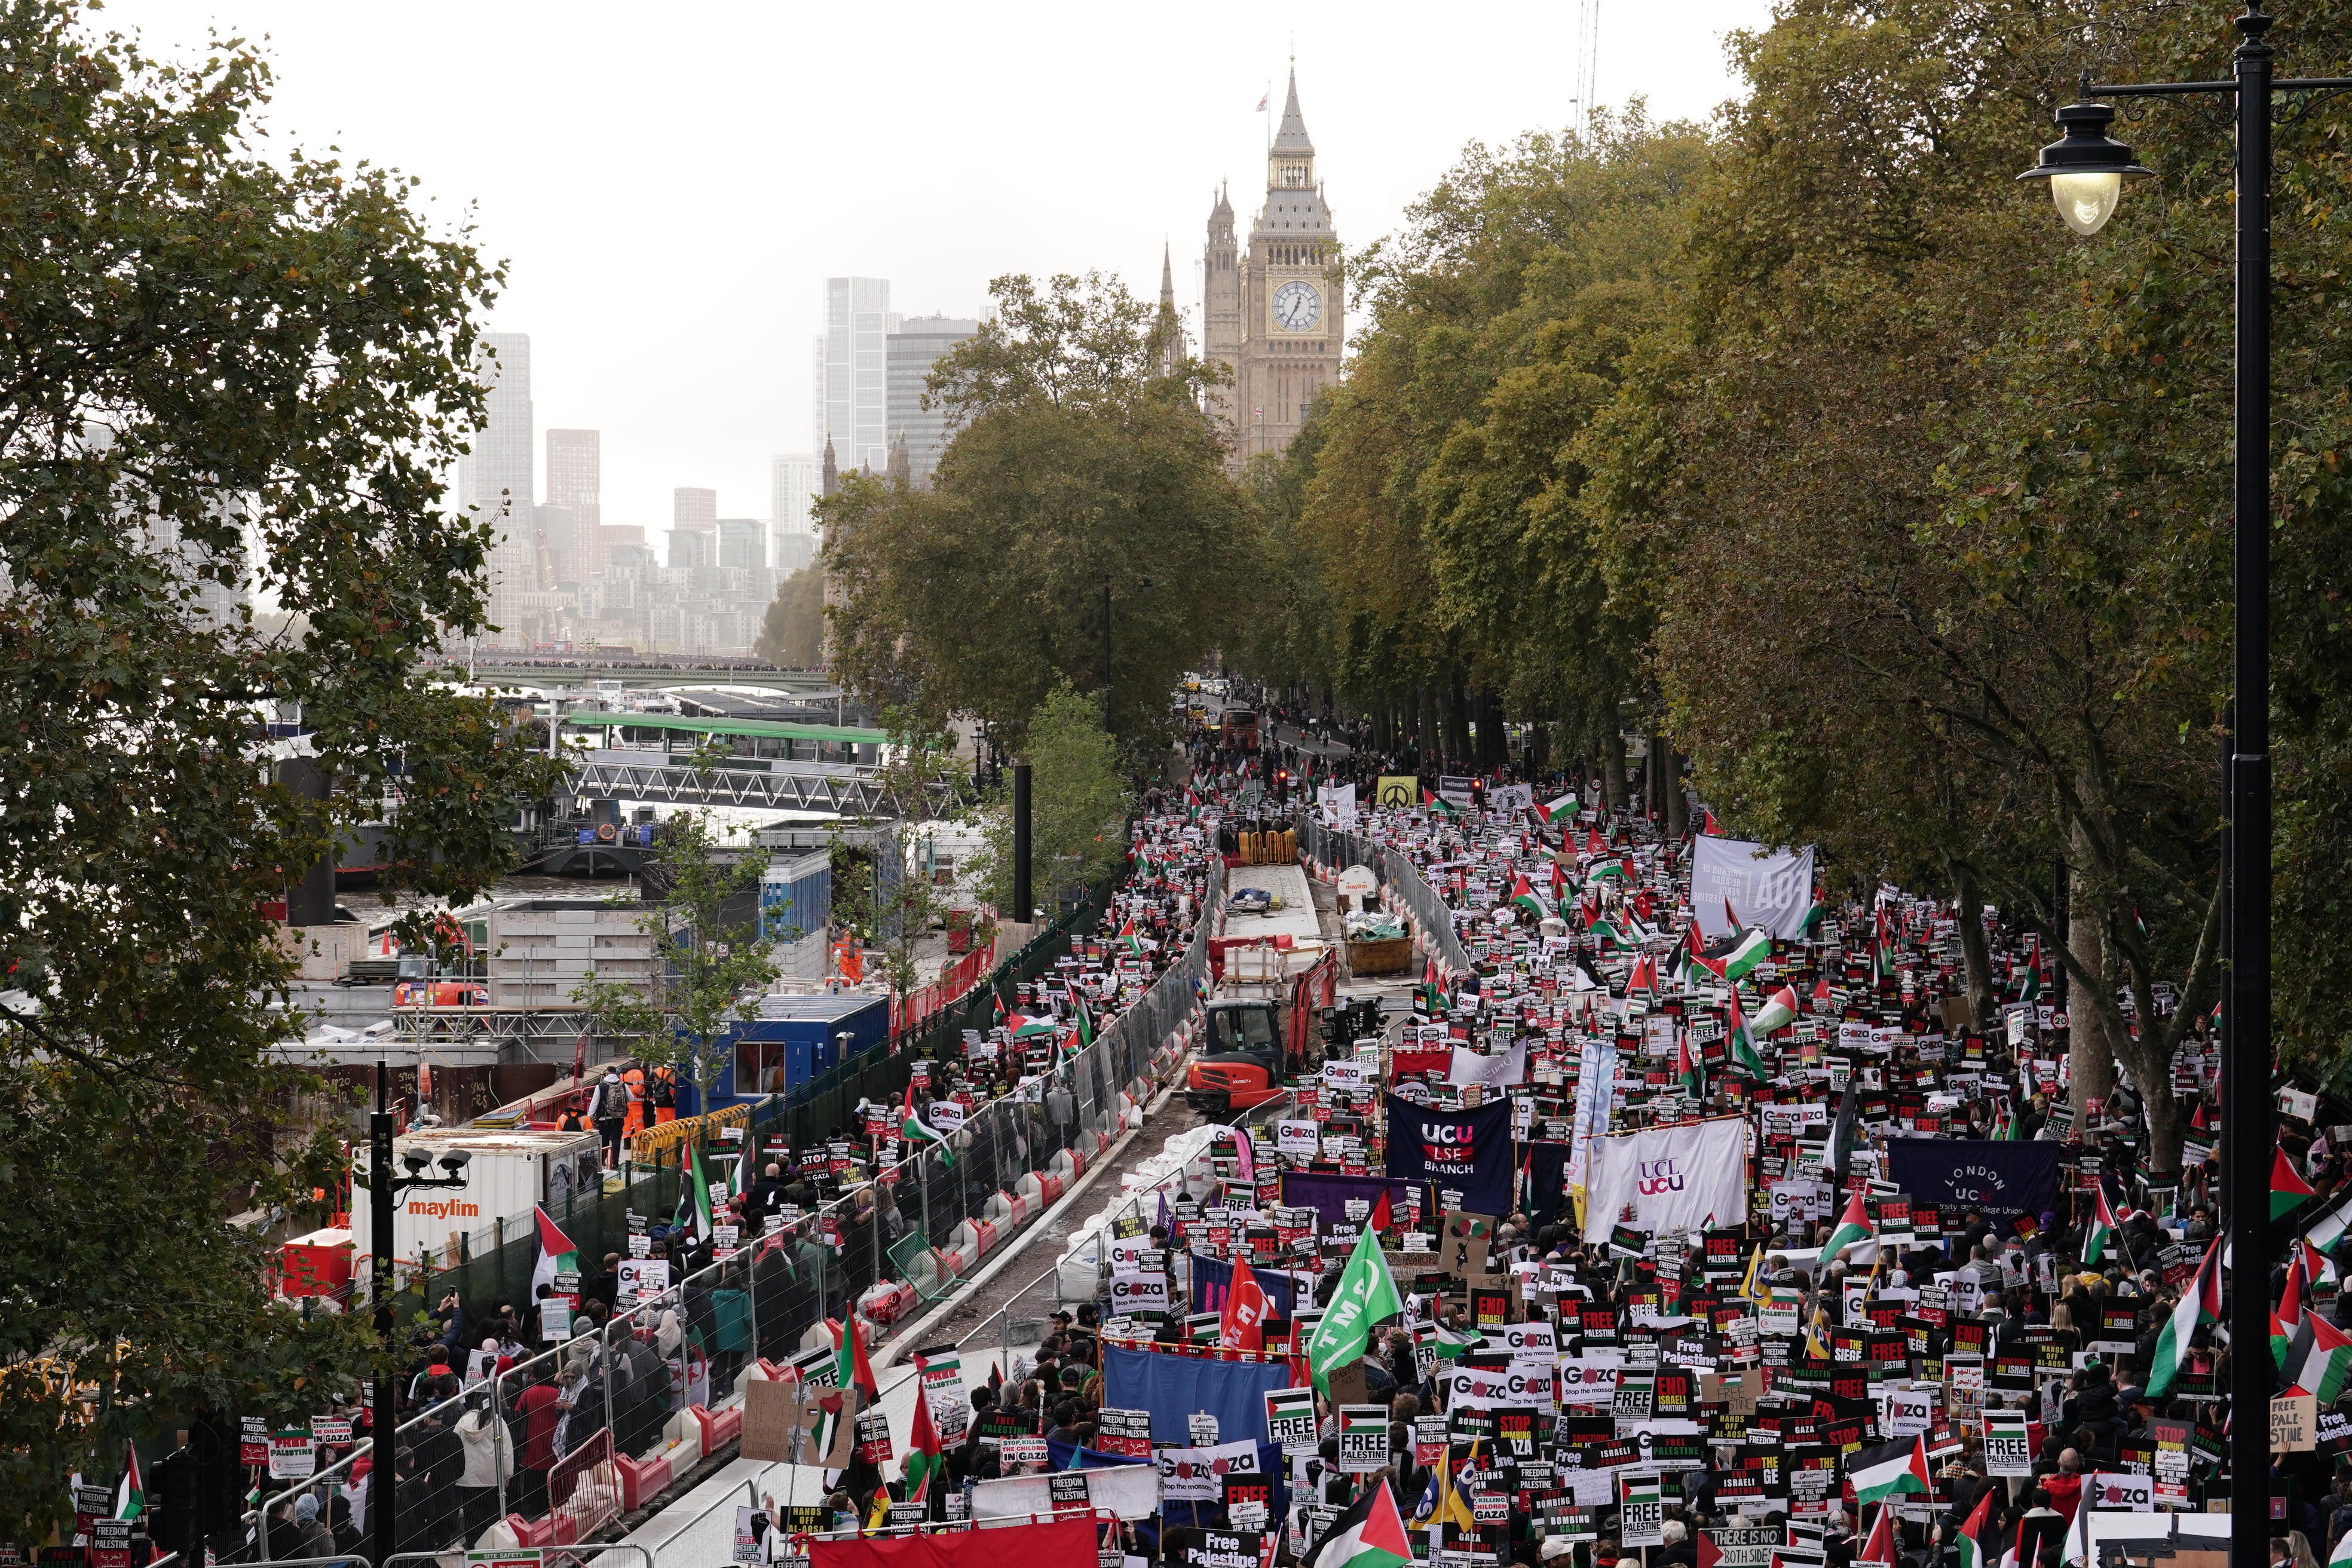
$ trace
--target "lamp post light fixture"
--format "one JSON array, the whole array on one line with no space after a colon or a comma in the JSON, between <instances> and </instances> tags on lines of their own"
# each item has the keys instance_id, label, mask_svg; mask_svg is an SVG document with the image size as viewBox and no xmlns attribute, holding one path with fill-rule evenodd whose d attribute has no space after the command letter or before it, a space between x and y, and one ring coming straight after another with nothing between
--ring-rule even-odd
<instances>
[{"instance_id":1,"label":"lamp post light fixture","mask_svg":"<svg viewBox=\"0 0 2352 1568\"><path fill-rule=\"evenodd\" d=\"M371 1401L372 1459L367 1510L378 1563L388 1563L397 1551L394 1470L397 1452L395 1388L397 1378L394 1295L394 1217L398 1197L410 1191L465 1187L469 1156L460 1150L440 1155L441 1176L425 1175L431 1157L413 1148L404 1158L406 1176L394 1177L394 1120L388 1106L388 1072L381 1058L376 1068L376 1105L371 1119L369 1178L372 1216L371 1299L381 1358Z\"/></svg>"},{"instance_id":2,"label":"lamp post light fixture","mask_svg":"<svg viewBox=\"0 0 2352 1568\"><path fill-rule=\"evenodd\" d=\"M2221 1031L2225 1233L2231 1264L2228 1325L2234 1353L2231 1372L2231 1568L2263 1568L2269 1554L2269 1407L2273 1380L2272 1358L2260 1352L2269 1332L2270 1218L2267 1197L2273 1137L2271 1095L2270 891L2272 787L2268 752L2268 594L2272 130L2273 95L2352 89L2352 79L2280 79L2273 76L2275 51L2264 37L2274 20L2253 0L2234 22L2240 37L2230 79L2098 86L2084 77L2079 101L2056 111L2063 133L2020 179L2047 178L2060 215L2075 234L2095 236L2113 215L2126 180L2147 176L2129 148L2105 134L2116 111L2097 98L2219 99L2234 111L2235 258L2233 432L2233 687L2221 788L2225 820Z\"/></svg>"}]
</instances>

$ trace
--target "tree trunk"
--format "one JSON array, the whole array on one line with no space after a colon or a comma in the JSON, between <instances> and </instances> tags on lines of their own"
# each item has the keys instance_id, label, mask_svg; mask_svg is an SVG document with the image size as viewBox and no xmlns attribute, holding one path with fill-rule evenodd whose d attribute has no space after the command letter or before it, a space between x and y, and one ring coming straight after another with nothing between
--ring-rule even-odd
<instances>
[{"instance_id":1,"label":"tree trunk","mask_svg":"<svg viewBox=\"0 0 2352 1568\"><path fill-rule=\"evenodd\" d=\"M1682 755L1669 747L1665 752L1666 835L1677 842L1688 833L1690 823L1690 804L1681 778Z\"/></svg>"},{"instance_id":2,"label":"tree trunk","mask_svg":"<svg viewBox=\"0 0 2352 1568\"><path fill-rule=\"evenodd\" d=\"M2079 1130L2085 1130L2085 1106L2091 1099L2105 1100L2113 1092L2116 1043L2111 1036L2106 1009L2094 1005L2092 995L2078 995L2070 1011L2071 1102ZM2079 865L2070 875L2070 904L2073 910L2069 946L2077 962L2099 981L2098 998L2112 998L2115 988L2105 936L2104 902L2094 893L2089 878ZM2087 861L2086 846L2078 845L2075 861Z\"/></svg>"},{"instance_id":3,"label":"tree trunk","mask_svg":"<svg viewBox=\"0 0 2352 1568\"><path fill-rule=\"evenodd\" d=\"M1995 1016L1996 1003L1982 917L1982 900L1972 867L1966 860L1948 858L1948 867L1952 879L1970 1016L1979 1029L1989 1026Z\"/></svg>"},{"instance_id":4,"label":"tree trunk","mask_svg":"<svg viewBox=\"0 0 2352 1568\"><path fill-rule=\"evenodd\" d=\"M1468 763L1475 761L1468 727L1468 700L1458 670L1450 679L1444 700L1444 727L1443 734L1443 762L1459 760Z\"/></svg>"},{"instance_id":5,"label":"tree trunk","mask_svg":"<svg viewBox=\"0 0 2352 1568\"><path fill-rule=\"evenodd\" d=\"M1612 810L1622 813L1630 807L1626 765L1626 748L1622 732L1612 723L1603 733L1603 783L1606 804Z\"/></svg>"}]
</instances>

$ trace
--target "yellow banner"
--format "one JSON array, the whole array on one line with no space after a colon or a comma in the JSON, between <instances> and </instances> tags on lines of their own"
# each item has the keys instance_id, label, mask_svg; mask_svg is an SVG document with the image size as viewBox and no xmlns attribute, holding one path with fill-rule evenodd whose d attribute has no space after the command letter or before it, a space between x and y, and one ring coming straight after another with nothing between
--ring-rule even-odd
<instances>
[{"instance_id":1,"label":"yellow banner","mask_svg":"<svg viewBox=\"0 0 2352 1568\"><path fill-rule=\"evenodd\" d=\"M1421 803L1418 775L1381 775L1378 779L1373 805L1380 809L1406 809L1418 806Z\"/></svg>"}]
</instances>

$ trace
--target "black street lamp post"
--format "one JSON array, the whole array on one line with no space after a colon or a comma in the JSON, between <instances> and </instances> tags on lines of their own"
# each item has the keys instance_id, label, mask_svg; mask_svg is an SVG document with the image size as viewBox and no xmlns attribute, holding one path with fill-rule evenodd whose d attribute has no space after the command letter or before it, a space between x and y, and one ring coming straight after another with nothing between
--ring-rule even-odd
<instances>
[{"instance_id":1,"label":"black street lamp post","mask_svg":"<svg viewBox=\"0 0 2352 1568\"><path fill-rule=\"evenodd\" d=\"M388 1073L380 1058L376 1077L376 1104L370 1121L369 1180L372 1216L371 1297L380 1352L371 1405L373 1455L368 1498L370 1532L375 1542L377 1565L388 1564L397 1549L394 1480L396 1449L394 1386L397 1378L394 1268L394 1219L397 1198L410 1190L459 1188L466 1184L468 1155L461 1150L444 1153L438 1161L444 1173L436 1177L424 1174L431 1157L414 1148L404 1157L407 1176L392 1177L394 1123L387 1099Z\"/></svg>"},{"instance_id":2,"label":"black street lamp post","mask_svg":"<svg viewBox=\"0 0 2352 1568\"><path fill-rule=\"evenodd\" d=\"M2048 179L2060 216L2077 235L2095 235L2113 214L2126 180L2147 176L2128 148L2105 134L2116 111L2095 98L2223 98L2234 103L2235 226L2232 733L2221 785L2226 823L2222 1016L2224 1197L2232 1286L2230 1308L2232 1490L2231 1559L2234 1568L2261 1568L2268 1560L2269 1405L2273 1371L2268 1354L2270 1246L2267 1194L2272 1157L2270 953L2271 778L2268 753L2268 579L2272 120L2273 94L2352 89L2352 79L2276 79L2266 34L2273 21L2256 2L2235 20L2240 36L2231 79L2149 84L2095 85L2084 76L2079 101L2056 111L2065 136L2042 149L2037 166L2019 177Z\"/></svg>"}]
</instances>

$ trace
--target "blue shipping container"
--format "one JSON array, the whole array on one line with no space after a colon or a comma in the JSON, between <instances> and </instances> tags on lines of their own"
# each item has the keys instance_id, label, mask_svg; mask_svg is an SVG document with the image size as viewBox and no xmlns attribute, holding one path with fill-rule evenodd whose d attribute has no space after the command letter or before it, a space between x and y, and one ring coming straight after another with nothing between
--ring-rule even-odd
<instances>
[{"instance_id":1,"label":"blue shipping container","mask_svg":"<svg viewBox=\"0 0 2352 1568\"><path fill-rule=\"evenodd\" d=\"M808 995L762 998L762 1017L732 1025L712 1063L711 1108L768 1094L796 1095L812 1079L837 1065L845 1050L852 1056L887 1041L890 1010L887 996L853 994L823 994Z\"/></svg>"}]
</instances>

